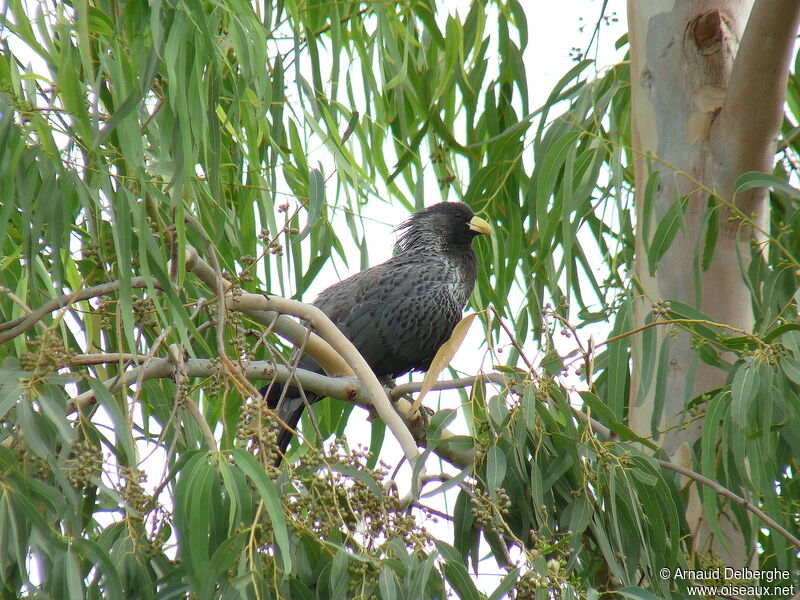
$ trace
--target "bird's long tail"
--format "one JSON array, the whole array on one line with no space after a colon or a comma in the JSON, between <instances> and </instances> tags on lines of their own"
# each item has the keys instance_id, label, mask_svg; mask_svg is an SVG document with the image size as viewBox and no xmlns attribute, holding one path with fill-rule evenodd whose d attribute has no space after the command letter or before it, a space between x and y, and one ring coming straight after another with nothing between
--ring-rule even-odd
<instances>
[{"instance_id":1,"label":"bird's long tail","mask_svg":"<svg viewBox=\"0 0 800 600\"><path fill-rule=\"evenodd\" d=\"M275 385L270 391L268 385L260 390L267 401L268 406L276 411L281 429L278 435L277 442L278 456L275 466L279 465L293 437L307 401L310 405L321 398L317 395L310 392L305 392L306 402L295 386L289 388L281 400L283 386Z\"/></svg>"}]
</instances>

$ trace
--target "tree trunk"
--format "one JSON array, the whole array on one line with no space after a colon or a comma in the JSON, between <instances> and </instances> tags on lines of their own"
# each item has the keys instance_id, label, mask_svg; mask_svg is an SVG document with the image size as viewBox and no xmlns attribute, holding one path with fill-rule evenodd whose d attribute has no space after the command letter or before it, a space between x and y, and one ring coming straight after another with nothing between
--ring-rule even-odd
<instances>
[{"instance_id":1,"label":"tree trunk","mask_svg":"<svg viewBox=\"0 0 800 600\"><path fill-rule=\"evenodd\" d=\"M654 303L661 300L679 301L698 308L716 322L751 331L753 324L750 294L740 271L750 262L752 237L760 238L768 225L767 190L758 188L733 198L735 180L746 171L772 172L776 140L781 123L787 76L800 7L797 1L707 0L692 2L643 2L629 0L628 13L631 49L632 123L637 214L636 284L641 295L634 319L641 325ZM662 408L655 421L662 447L673 461L691 466L691 448L702 432L703 418L689 421L685 408L688 400L724 384L728 371L700 362L689 335L659 327L656 348L664 349L663 341L668 338L669 359ZM724 546L711 539L700 509L696 490L686 517L694 533L693 550L705 554L713 549L727 566L746 566L751 542L742 539L734 522L719 523L728 540ZM654 435L655 385L640 391L641 373L656 370L656 364L645 364L641 337L633 342L634 363L629 416L632 428L644 437ZM651 274L646 251L663 216L682 197L686 198L682 226ZM718 207L713 216L719 229L713 257L703 270L700 259L707 230L705 222L712 191ZM648 200L645 193L651 173L658 173L655 194Z\"/></svg>"}]
</instances>

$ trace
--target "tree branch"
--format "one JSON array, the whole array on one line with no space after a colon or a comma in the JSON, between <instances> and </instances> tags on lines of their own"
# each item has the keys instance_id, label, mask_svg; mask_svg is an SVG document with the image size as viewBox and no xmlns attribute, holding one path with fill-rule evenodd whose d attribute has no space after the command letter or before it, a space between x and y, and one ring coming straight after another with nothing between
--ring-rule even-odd
<instances>
[{"instance_id":1,"label":"tree branch","mask_svg":"<svg viewBox=\"0 0 800 600\"><path fill-rule=\"evenodd\" d=\"M334 378L302 369L295 369L265 361L253 361L246 368L244 374L250 380L273 380L280 383L296 380L303 388L322 395L357 403L362 398L363 386L357 379L344 377ZM169 358L151 358L139 357L141 364L104 382L110 393L114 393L127 386L140 381L174 376L176 364ZM218 374L219 370L210 359L187 359L182 363L187 377L207 378ZM86 365L119 362L119 354L110 354L105 360L101 360L103 355L79 355L72 364ZM94 401L94 392L90 390L75 397L72 401L72 409L83 408Z\"/></svg>"},{"instance_id":2,"label":"tree branch","mask_svg":"<svg viewBox=\"0 0 800 600\"><path fill-rule=\"evenodd\" d=\"M767 525L782 535L794 545L800 549L800 539L799 539L762 511L747 500L736 494L718 482L683 466L664 460L656 459L656 461L662 468L676 472L686 477L709 487L719 495L723 496L742 506L760 519Z\"/></svg>"},{"instance_id":3,"label":"tree branch","mask_svg":"<svg viewBox=\"0 0 800 600\"><path fill-rule=\"evenodd\" d=\"M725 100L716 126L717 152L723 159L721 170L722 180L733 184L737 177L747 171L771 172L776 144L782 121L788 75L795 44L798 24L800 20L800 3L795 0L755 0L732 69ZM737 204L746 213L751 213L753 199L748 191ZM764 194L764 189L752 191Z\"/></svg>"},{"instance_id":4,"label":"tree branch","mask_svg":"<svg viewBox=\"0 0 800 600\"><path fill-rule=\"evenodd\" d=\"M800 549L800 540L774 520L748 501L722 485L718 482L688 468L665 460L654 458L657 464L667 470L671 470L709 487L719 495L723 496L742 506L760 519L766 524L782 535ZM607 439L615 439L616 437L610 429L576 409L572 409L575 416L590 427L599 437Z\"/></svg>"},{"instance_id":5,"label":"tree branch","mask_svg":"<svg viewBox=\"0 0 800 600\"><path fill-rule=\"evenodd\" d=\"M260 397L260 393L241 372L240 368L231 360L226 351L225 334L226 313L220 305L216 325L216 341L217 355L224 370L228 373L240 390L248 396L255 398ZM224 279L214 246L204 229L192 215L185 213L184 217L186 221L206 243L206 248L212 262L215 284L214 288L219 299L224 298L230 284Z\"/></svg>"},{"instance_id":6,"label":"tree branch","mask_svg":"<svg viewBox=\"0 0 800 600\"><path fill-rule=\"evenodd\" d=\"M285 314L290 314L303 318L321 337L327 341L352 369L357 377L365 386L365 397L374 408L400 444L412 467L418 456L417 446L414 438L402 419L393 408L375 375L364 359L348 339L318 307L300 302L274 296L261 296L249 294L228 297L226 301L231 309L250 308L261 310L273 310Z\"/></svg>"},{"instance_id":7,"label":"tree branch","mask_svg":"<svg viewBox=\"0 0 800 600\"><path fill-rule=\"evenodd\" d=\"M219 269L212 268L200 258L194 248L187 246L186 267L215 291L224 293L231 308L240 310L257 321L274 326L275 331L296 344L308 335L306 351L331 374L355 375L349 361L360 367L354 371L367 386L351 378L334 379L314 373L298 371L295 375L304 387L324 395L351 401L374 408L396 437L411 461L417 456L416 444L410 430L419 430L427 421L402 398L395 401L396 413L374 375L352 345L318 308L295 301L250 294L234 297L230 292L231 284L222 278ZM50 312L84 300L113 293L119 289L120 281L114 281L56 297L23 317L0 324L0 342L5 342L25 332ZM148 356L146 362L106 381L104 385L113 393L122 388L148 379L173 376L176 367L169 359L156 359ZM75 366L127 361L132 364L137 361L130 353L80 355L71 362ZM273 378L282 383L288 381L292 375L280 367L270 366L268 370L254 371L252 364L245 369L245 377L255 379ZM218 372L206 361L198 359L185 361L186 377L206 377ZM456 452L440 446L435 451L440 457L462 468L471 463L474 457L471 452ZM316 329L337 342L333 347L322 337L312 332L309 337L308 328L281 313L291 314L304 318ZM94 402L94 392L88 391L74 398L71 403L71 410L79 409ZM130 279L132 288L147 288L149 283L143 276ZM435 389L445 389L447 383L437 385ZM157 282L151 282L156 289L161 289ZM470 383L462 381L461 387Z\"/></svg>"},{"instance_id":8,"label":"tree branch","mask_svg":"<svg viewBox=\"0 0 800 600\"><path fill-rule=\"evenodd\" d=\"M276 332L292 342L298 343L308 335L306 351L332 375L355 375L347 361L323 338L312 332L309 337L307 327L271 308L286 301L291 308L288 312L307 318L316 329L324 319L333 328L326 330L346 343L361 361L360 356L334 325L316 307L273 297L270 301L259 295L246 294L235 300L230 293L231 284L223 279L220 286L221 273L200 259L195 249L187 245L186 263L187 270L192 272L212 289L225 294L231 307L246 313L257 321L273 326ZM427 422L416 411L413 415L408 401L401 399L394 403L402 415L397 416L377 379L370 391L351 379L333 379L314 373L308 373L299 382L309 389L327 396L350 400L367 398L363 405L374 406L378 413L400 440L408 457L416 456L416 443L412 448L413 438L403 423L416 432ZM120 281L113 281L60 296L51 300L25 316L0 324L0 342L5 342L23 333L42 319L48 313L81 301L113 293L120 289ZM107 380L105 384L112 393L122 388L153 378L173 376L174 367L169 360L148 358L147 362ZM139 362L129 353L79 355L72 362L72 366L78 366L126 361L130 364ZM462 468L471 461L471 454L448 452L445 447L435 452L444 459ZM199 377L212 375L218 371L197 361L186 361L187 376ZM72 411L94 402L94 393L90 391L79 395L71 401ZM148 288L148 282L143 276L130 279L132 288ZM286 382L290 378L278 369L273 374L278 382ZM252 372L252 365L245 370L249 379L270 378ZM367 378L375 376L364 362ZM398 428L405 429L405 435L395 433ZM151 282L156 289L160 289L158 282ZM254 300L257 306L248 305Z\"/></svg>"},{"instance_id":9,"label":"tree branch","mask_svg":"<svg viewBox=\"0 0 800 600\"><path fill-rule=\"evenodd\" d=\"M487 381L498 385L507 386L509 382L508 378L501 374L495 373L491 373L465 377L453 380L446 380L437 382L429 389L434 390L456 389L474 386L477 381ZM424 384L424 382L411 382L397 385L390 390L390 396L394 401L409 393L419 392Z\"/></svg>"},{"instance_id":10,"label":"tree branch","mask_svg":"<svg viewBox=\"0 0 800 600\"><path fill-rule=\"evenodd\" d=\"M320 395L352 403L369 410L373 405L368 398L365 386L356 377L332 377L302 369L296 369L266 361L252 361L245 369L244 374L250 380L270 380L278 383L295 382L305 389ZM170 359L163 358L139 357L135 359L129 355L104 354L77 355L70 364L77 365L91 365L120 362L121 358L132 363L139 361L138 366L115 376L102 383L113 394L124 387L152 379L174 377L175 365ZM424 438L427 419L420 418L419 411L411 411L412 403L404 398L398 398L394 403L394 409L417 440ZM454 450L445 444L432 449L435 454L456 467L463 468L474 462L474 453ZM183 366L187 377L207 378L220 373L209 359L185 359ZM89 390L73 398L69 406L70 411L82 409L92 404L95 398L94 392ZM443 440L454 435L445 429L440 436Z\"/></svg>"},{"instance_id":11,"label":"tree branch","mask_svg":"<svg viewBox=\"0 0 800 600\"><path fill-rule=\"evenodd\" d=\"M239 310L257 322L266 325L273 325L275 332L295 345L299 345L307 335L307 328L286 315L273 310L262 310L239 306ZM347 364L330 346L327 342L312 331L305 345L305 352L315 360L326 373L332 376L354 376L353 371ZM197 250L187 244L186 255L186 269L193 273L211 289L217 290L217 278L214 269L199 257ZM223 280L226 293L230 288L232 283Z\"/></svg>"},{"instance_id":12,"label":"tree branch","mask_svg":"<svg viewBox=\"0 0 800 600\"><path fill-rule=\"evenodd\" d=\"M0 331L5 331L0 336L0 343L4 343L25 332L48 313L81 301L115 292L120 288L119 280L80 290L70 294L66 294L56 297L25 316L0 324ZM148 288L147 280L143 277L133 277L131 281L131 288ZM152 284L157 290L161 286L153 280Z\"/></svg>"}]
</instances>

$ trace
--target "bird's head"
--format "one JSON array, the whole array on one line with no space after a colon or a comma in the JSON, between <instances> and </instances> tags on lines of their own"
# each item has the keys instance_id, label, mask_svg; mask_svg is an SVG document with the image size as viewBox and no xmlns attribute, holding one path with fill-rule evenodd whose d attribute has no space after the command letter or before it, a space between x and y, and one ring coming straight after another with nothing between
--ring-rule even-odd
<instances>
[{"instance_id":1,"label":"bird's head","mask_svg":"<svg viewBox=\"0 0 800 600\"><path fill-rule=\"evenodd\" d=\"M490 227L486 221L474 215L473 211L466 204L459 202L441 202L416 212L397 228L400 233L398 245L403 252L421 249L429 249L444 250L461 247L470 247L472 241L477 235L490 233Z\"/></svg>"}]
</instances>

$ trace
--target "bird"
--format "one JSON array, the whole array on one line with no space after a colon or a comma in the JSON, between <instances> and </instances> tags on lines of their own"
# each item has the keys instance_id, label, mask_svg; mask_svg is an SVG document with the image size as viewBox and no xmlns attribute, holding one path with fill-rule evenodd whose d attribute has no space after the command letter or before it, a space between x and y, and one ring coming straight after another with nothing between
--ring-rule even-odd
<instances>
[{"instance_id":1,"label":"bird","mask_svg":"<svg viewBox=\"0 0 800 600\"><path fill-rule=\"evenodd\" d=\"M475 214L467 204L460 202L440 202L417 211L394 230L399 233L394 256L385 262L366 269L328 287L313 302L353 344L379 379L395 378L412 371L426 371L440 347L449 339L473 290L477 276L477 258L471 244L476 236L490 234L490 225ZM278 463L285 454L305 406L321 399L317 394L305 391L305 399L296 387L266 386L261 390L269 407L276 411L280 429L277 439ZM319 372L323 371L309 355L303 355L297 363L298 368Z\"/></svg>"}]
</instances>

